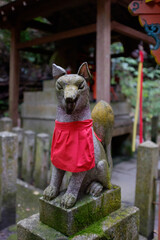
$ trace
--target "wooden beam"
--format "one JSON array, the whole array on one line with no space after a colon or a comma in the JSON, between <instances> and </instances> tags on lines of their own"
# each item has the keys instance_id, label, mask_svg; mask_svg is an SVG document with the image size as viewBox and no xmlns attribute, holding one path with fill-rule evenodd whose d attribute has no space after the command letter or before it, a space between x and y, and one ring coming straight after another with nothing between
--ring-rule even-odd
<instances>
[{"instance_id":1,"label":"wooden beam","mask_svg":"<svg viewBox=\"0 0 160 240\"><path fill-rule=\"evenodd\" d=\"M19 49L22 51L26 52L30 52L40 54L48 56L46 55L50 56L53 55L54 51L55 50L51 51L53 50L47 50L43 48L35 48L31 47L29 48Z\"/></svg>"},{"instance_id":2,"label":"wooden beam","mask_svg":"<svg viewBox=\"0 0 160 240\"><path fill-rule=\"evenodd\" d=\"M96 75L97 73L96 79L96 83L97 101L102 100L106 100L104 101L110 102L110 55L111 35L111 24L110 20L111 4L111 0L97 0L97 30L96 51Z\"/></svg>"},{"instance_id":3,"label":"wooden beam","mask_svg":"<svg viewBox=\"0 0 160 240\"><path fill-rule=\"evenodd\" d=\"M32 20L24 24L24 28L28 28L28 27L30 28L39 30L45 32L49 32L53 33L54 30L53 25L45 23L40 22L35 20Z\"/></svg>"},{"instance_id":4,"label":"wooden beam","mask_svg":"<svg viewBox=\"0 0 160 240\"><path fill-rule=\"evenodd\" d=\"M18 111L19 93L19 53L17 47L17 43L19 39L19 29L15 28L14 27L11 31L11 39L10 58L10 63L9 82L9 114L13 121L13 126L15 126L17 125L18 115Z\"/></svg>"},{"instance_id":5,"label":"wooden beam","mask_svg":"<svg viewBox=\"0 0 160 240\"><path fill-rule=\"evenodd\" d=\"M111 30L117 32L121 34L129 37L135 39L141 40L149 44L153 44L153 45L155 44L155 40L151 37L150 37L146 34L136 30L132 28L119 23L115 21L112 21L111 26Z\"/></svg>"},{"instance_id":6,"label":"wooden beam","mask_svg":"<svg viewBox=\"0 0 160 240\"><path fill-rule=\"evenodd\" d=\"M50 36L46 36L29 41L18 43L17 48L20 49L21 49L37 45L39 45L43 44L60 40L74 37L87 34L92 33L96 31L96 24L91 24L93 25L89 25L82 27L70 30L63 32L58 33L49 35Z\"/></svg>"},{"instance_id":7,"label":"wooden beam","mask_svg":"<svg viewBox=\"0 0 160 240\"><path fill-rule=\"evenodd\" d=\"M19 15L18 19L21 20L27 21L39 16L44 17L46 17L54 13L55 12L71 8L78 7L92 1L93 3L93 0L80 0L82 1L76 0L70 0L68 1L64 0L58 1L60 0L50 0L44 1L46 0L40 0L39 2L35 1L36 2L31 5L29 5L24 8L23 13Z\"/></svg>"}]
</instances>

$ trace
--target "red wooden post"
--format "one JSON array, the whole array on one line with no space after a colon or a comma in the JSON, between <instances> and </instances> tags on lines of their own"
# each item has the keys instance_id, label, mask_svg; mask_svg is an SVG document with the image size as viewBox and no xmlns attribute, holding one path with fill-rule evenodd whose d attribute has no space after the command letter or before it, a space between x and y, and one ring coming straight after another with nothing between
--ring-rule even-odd
<instances>
[{"instance_id":1,"label":"red wooden post","mask_svg":"<svg viewBox=\"0 0 160 240\"><path fill-rule=\"evenodd\" d=\"M19 31L18 29L14 27L11 31L11 41L10 60L10 64L9 83L9 114L13 121L13 126L15 126L17 125L18 113L18 109L19 91L19 53L17 48L17 44L19 39Z\"/></svg>"},{"instance_id":2,"label":"red wooden post","mask_svg":"<svg viewBox=\"0 0 160 240\"><path fill-rule=\"evenodd\" d=\"M97 35L96 44L97 42L96 51L96 74L97 74L96 78L97 88L96 87L97 93L97 101L102 100L106 100L104 101L110 102L110 54L111 34L111 23L110 19L111 11L111 0L97 0Z\"/></svg>"}]
</instances>

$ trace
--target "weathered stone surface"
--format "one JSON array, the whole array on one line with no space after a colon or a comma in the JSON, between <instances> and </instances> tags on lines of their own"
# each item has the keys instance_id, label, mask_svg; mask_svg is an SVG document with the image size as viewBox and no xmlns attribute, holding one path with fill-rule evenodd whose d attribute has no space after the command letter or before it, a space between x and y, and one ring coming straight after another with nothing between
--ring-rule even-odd
<instances>
[{"instance_id":1,"label":"weathered stone surface","mask_svg":"<svg viewBox=\"0 0 160 240\"><path fill-rule=\"evenodd\" d=\"M84 228L114 211L120 208L121 204L121 197L120 188L114 185L114 188L110 190L106 190L102 193L100 197L94 198L88 195L84 196L78 201L74 207L67 209L60 207L60 200L63 194L51 201L47 201L40 197L40 219L43 223L48 225L68 236L74 234Z\"/></svg>"},{"instance_id":2,"label":"weathered stone surface","mask_svg":"<svg viewBox=\"0 0 160 240\"><path fill-rule=\"evenodd\" d=\"M25 130L30 129L38 133L43 132L47 133L52 135L53 132L56 113L56 107L57 101L55 91L55 81L45 81L44 83L44 87L43 91L39 92L28 92L24 93L24 102L22 105L22 111L23 127Z\"/></svg>"},{"instance_id":3,"label":"weathered stone surface","mask_svg":"<svg viewBox=\"0 0 160 240\"><path fill-rule=\"evenodd\" d=\"M64 240L68 239L67 237L53 229L45 225L39 221L39 214L35 214L28 218L21 221L17 224L17 228L18 240L52 240L56 239L57 240Z\"/></svg>"},{"instance_id":4,"label":"weathered stone surface","mask_svg":"<svg viewBox=\"0 0 160 240\"><path fill-rule=\"evenodd\" d=\"M101 220L91 225L87 228L82 231L74 237L73 236L72 240L82 240L80 239L86 240L90 239L95 240L101 239L112 240L138 240L139 238L139 233L138 235L139 227L139 212L138 208L134 207L122 207L122 208L112 213L108 216Z\"/></svg>"},{"instance_id":5,"label":"weathered stone surface","mask_svg":"<svg viewBox=\"0 0 160 240\"><path fill-rule=\"evenodd\" d=\"M2 218L6 215L6 211L9 216L9 214L13 215L13 219L12 223L14 223L15 219L16 199L16 189L17 169L18 149L18 138L16 134L9 132L0 132L0 183L0 187L2 207Z\"/></svg>"},{"instance_id":6,"label":"weathered stone surface","mask_svg":"<svg viewBox=\"0 0 160 240\"><path fill-rule=\"evenodd\" d=\"M56 105L51 104L53 103L48 104L50 103L42 104L43 103L39 104L34 104L34 102L32 103L23 105L23 110L22 114L24 115L21 115L25 118L30 118L30 121L32 117L38 119L36 118L45 119L55 119L56 109Z\"/></svg>"},{"instance_id":7,"label":"weathered stone surface","mask_svg":"<svg viewBox=\"0 0 160 240\"><path fill-rule=\"evenodd\" d=\"M138 240L139 238L138 232L139 228L139 210L135 207L130 207L124 208L124 207L112 213L108 216L95 223L91 225L87 228L76 234L78 235L68 237L58 232L54 229L43 224L39 221L39 214L34 215L29 218L23 220L18 223L18 240L29 240L27 239L34 240L64 240L68 239L77 240L103 240L101 239L110 240ZM60 219L57 218L57 222L60 223Z\"/></svg>"},{"instance_id":8,"label":"weathered stone surface","mask_svg":"<svg viewBox=\"0 0 160 240\"><path fill-rule=\"evenodd\" d=\"M4 117L0 119L0 131L6 131L10 132L12 129L12 119L7 117Z\"/></svg>"},{"instance_id":9,"label":"weathered stone surface","mask_svg":"<svg viewBox=\"0 0 160 240\"><path fill-rule=\"evenodd\" d=\"M23 129L19 127L14 127L13 129L12 127L12 132L16 133L18 136L18 177L21 178L22 164L22 154L23 138Z\"/></svg>"},{"instance_id":10,"label":"weathered stone surface","mask_svg":"<svg viewBox=\"0 0 160 240\"><path fill-rule=\"evenodd\" d=\"M37 133L45 132L46 133L51 135L52 136L55 125L55 117L50 118L46 119L48 118L37 118L32 117L32 122L30 118L24 117L23 120L23 126L24 130L30 129L36 132Z\"/></svg>"},{"instance_id":11,"label":"weathered stone surface","mask_svg":"<svg viewBox=\"0 0 160 240\"><path fill-rule=\"evenodd\" d=\"M22 177L26 182L31 183L32 183L33 179L34 166L35 160L35 133L33 131L29 130L28 130L24 132L23 150L22 157Z\"/></svg>"},{"instance_id":12,"label":"weathered stone surface","mask_svg":"<svg viewBox=\"0 0 160 240\"><path fill-rule=\"evenodd\" d=\"M2 179L3 201L3 205L10 207L15 207L16 188L17 170L18 147L18 138L16 134L9 132L0 132L0 160L2 163Z\"/></svg>"},{"instance_id":13,"label":"weathered stone surface","mask_svg":"<svg viewBox=\"0 0 160 240\"><path fill-rule=\"evenodd\" d=\"M35 186L42 189L46 188L48 184L48 173L50 154L50 137L49 135L44 133L41 133L37 135L36 144L36 150L35 165L34 178L35 182Z\"/></svg>"},{"instance_id":14,"label":"weathered stone surface","mask_svg":"<svg viewBox=\"0 0 160 240\"><path fill-rule=\"evenodd\" d=\"M154 228L154 217L155 207L153 203L153 201L155 201L156 194L155 181L154 181L157 176L158 172L157 168L158 164L158 145L154 144L153 142L147 141L140 145L138 149L137 170L136 189L135 204L140 210L140 234L141 234L146 237L152 237L152 235Z\"/></svg>"},{"instance_id":15,"label":"weathered stone surface","mask_svg":"<svg viewBox=\"0 0 160 240\"><path fill-rule=\"evenodd\" d=\"M55 80L45 80L47 81L43 81L43 91L51 91L51 89L55 88Z\"/></svg>"}]
</instances>

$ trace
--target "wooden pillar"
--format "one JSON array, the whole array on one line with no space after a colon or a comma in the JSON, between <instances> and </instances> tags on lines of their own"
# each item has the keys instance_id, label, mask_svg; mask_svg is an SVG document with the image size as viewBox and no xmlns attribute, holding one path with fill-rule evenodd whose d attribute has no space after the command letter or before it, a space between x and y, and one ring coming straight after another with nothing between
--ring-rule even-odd
<instances>
[{"instance_id":1,"label":"wooden pillar","mask_svg":"<svg viewBox=\"0 0 160 240\"><path fill-rule=\"evenodd\" d=\"M11 40L10 59L10 66L9 85L9 114L13 121L13 126L15 126L17 125L18 113L18 109L19 91L19 53L17 48L17 44L19 40L19 29L14 27L11 31Z\"/></svg>"},{"instance_id":2,"label":"wooden pillar","mask_svg":"<svg viewBox=\"0 0 160 240\"><path fill-rule=\"evenodd\" d=\"M110 19L111 11L111 0L97 0L97 27L96 48L96 65L97 81L96 79L97 85L96 89L97 93L97 101L102 100L106 100L104 101L110 102L110 54L111 34L111 23Z\"/></svg>"}]
</instances>

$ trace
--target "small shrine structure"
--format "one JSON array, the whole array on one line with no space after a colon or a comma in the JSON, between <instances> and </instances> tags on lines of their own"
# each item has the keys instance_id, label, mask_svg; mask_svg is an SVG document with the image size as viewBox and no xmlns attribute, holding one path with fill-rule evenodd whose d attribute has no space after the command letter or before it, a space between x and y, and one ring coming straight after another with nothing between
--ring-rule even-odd
<instances>
[{"instance_id":1,"label":"small shrine structure","mask_svg":"<svg viewBox=\"0 0 160 240\"><path fill-rule=\"evenodd\" d=\"M53 42L64 42L68 39L72 39L73 43L76 38L80 38L79 44L85 44L86 38L89 40L95 40L96 52L96 60L95 62L96 68L97 90L96 88L97 101L103 99L110 103L110 78L111 56L110 47L111 43L121 41L124 47L124 56L129 56L132 51L136 48L141 39L148 48L148 44L155 44L155 40L151 36L147 36L144 32L143 28L138 24L138 19L132 17L128 11L128 6L131 0L83 0L79 1L75 0L15 0L0 7L0 29L9 29L11 32L10 67L9 88L9 110L10 116L13 120L13 125L17 125L18 111L19 88L20 68L20 52L27 51L36 51L35 46L46 44ZM43 36L28 41L22 42L20 36L22 31L27 28L36 29L45 33ZM51 23L40 23L36 18L40 16L45 18Z\"/></svg>"}]
</instances>

